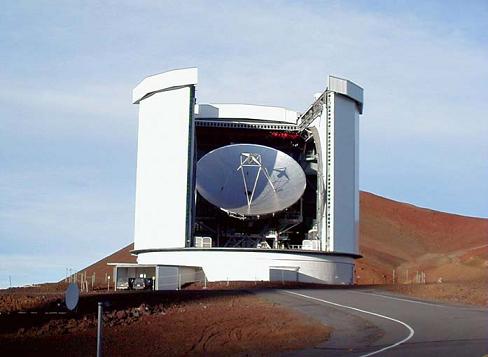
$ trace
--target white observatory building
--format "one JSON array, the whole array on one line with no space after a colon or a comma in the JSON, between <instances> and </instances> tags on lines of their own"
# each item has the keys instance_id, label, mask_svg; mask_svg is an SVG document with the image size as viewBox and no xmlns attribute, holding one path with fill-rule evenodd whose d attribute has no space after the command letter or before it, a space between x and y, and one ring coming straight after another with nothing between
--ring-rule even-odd
<instances>
[{"instance_id":1,"label":"white observatory building","mask_svg":"<svg viewBox=\"0 0 488 357\"><path fill-rule=\"evenodd\" d=\"M327 87L305 111L300 112L278 107L242 104L201 104L196 101L198 71L195 67L170 71L145 78L133 91L133 103L139 105L139 118L134 248L138 264L115 267L119 278L139 269L153 269L157 289L166 289L175 273L180 274L178 285L192 280L192 274L203 273L208 281L267 281L280 280L332 284L353 284L355 260L358 256L359 204L358 174L359 116L363 110L363 89L348 80L329 76Z\"/></svg>"}]
</instances>

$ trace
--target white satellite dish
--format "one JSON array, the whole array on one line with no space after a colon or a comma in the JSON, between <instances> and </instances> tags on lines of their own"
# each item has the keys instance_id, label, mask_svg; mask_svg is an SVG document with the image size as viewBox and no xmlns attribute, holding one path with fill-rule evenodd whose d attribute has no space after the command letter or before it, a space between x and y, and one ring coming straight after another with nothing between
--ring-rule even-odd
<instances>
[{"instance_id":1,"label":"white satellite dish","mask_svg":"<svg viewBox=\"0 0 488 357\"><path fill-rule=\"evenodd\" d=\"M65 293L65 303L67 308L71 311L75 309L79 301L79 297L80 293L79 289L76 283L70 283Z\"/></svg>"},{"instance_id":2,"label":"white satellite dish","mask_svg":"<svg viewBox=\"0 0 488 357\"><path fill-rule=\"evenodd\" d=\"M221 147L206 154L197 162L197 190L207 201L229 213L247 217L264 215L282 211L297 202L303 194L306 187L306 177L301 167L293 158L282 152L273 148L261 145L251 144L234 144Z\"/></svg>"}]
</instances>

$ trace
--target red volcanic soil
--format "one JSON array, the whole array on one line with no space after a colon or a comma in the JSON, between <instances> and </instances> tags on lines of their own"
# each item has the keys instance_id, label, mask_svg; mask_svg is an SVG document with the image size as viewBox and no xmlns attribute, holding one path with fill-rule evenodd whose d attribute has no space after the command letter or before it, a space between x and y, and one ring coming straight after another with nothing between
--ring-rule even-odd
<instances>
[{"instance_id":1,"label":"red volcanic soil","mask_svg":"<svg viewBox=\"0 0 488 357\"><path fill-rule=\"evenodd\" d=\"M82 295L77 312L61 315L40 313L57 309L55 300L37 306L35 315L14 313L0 314L0 355L5 356L17 355L22 356L95 356L96 346L96 315L97 301L104 301L107 305L104 315L104 354L108 356L176 356L199 355L225 356L232 355L264 355L313 346L324 341L329 337L331 328L309 318L267 302L241 291L201 291L139 292Z\"/></svg>"},{"instance_id":2,"label":"red volcanic soil","mask_svg":"<svg viewBox=\"0 0 488 357\"><path fill-rule=\"evenodd\" d=\"M317 322L260 300L237 290L227 292L223 289L251 289L253 284L240 282L217 282L208 285L208 289L202 290L201 284L195 283L178 292L132 292L105 294L101 292L107 289L107 276L113 274L113 268L106 263L136 263L136 258L129 253L134 248L131 244L77 273L77 281L84 273L90 284L93 275L98 292L83 293L77 313L61 315L46 314L41 311L63 310L63 290L67 287L65 282L29 288L0 290L0 355L93 355L95 351L95 316L96 300L111 301L105 315L105 354L110 355L197 355L264 354L313 346L328 338L331 329ZM465 217L426 209L361 192L360 251L364 257L357 261L357 284L375 284L379 288L422 298L488 306L488 219ZM413 284L418 271L425 273L426 284ZM39 314L34 315L17 313L26 310L36 310ZM396 277L396 284L392 284L393 270ZM268 283L267 287L282 287Z\"/></svg>"},{"instance_id":3,"label":"red volcanic soil","mask_svg":"<svg viewBox=\"0 0 488 357\"><path fill-rule=\"evenodd\" d=\"M224 289L252 289L254 284L247 282L219 282L208 284L208 289L203 290L200 283L191 284L181 291L163 292L129 292L106 294L108 275L113 275L113 268L106 263L135 263L137 258L130 254L134 244L131 244L77 273L77 281L85 273L90 286L92 275L98 292L83 293L77 313L63 315L47 314L42 311L64 311L62 291L67 287L67 283L45 284L30 288L19 288L0 291L0 355L94 355L96 343L96 329L95 310L97 301L111 301L105 315L105 355L192 355L267 354L313 346L328 338L331 328L237 290L229 291ZM467 217L430 210L391 200L361 191L360 252L364 257L357 261L357 284L375 284L379 288L422 298L488 306L488 219ZM414 284L417 272L425 273L426 284ZM38 311L35 315L17 313L26 310ZM282 287L268 282L266 287ZM393 270L396 277L396 284L392 284Z\"/></svg>"},{"instance_id":4,"label":"red volcanic soil","mask_svg":"<svg viewBox=\"0 0 488 357\"><path fill-rule=\"evenodd\" d=\"M364 258L360 259L357 264L358 284L392 283L393 270L395 269L396 281L401 283L414 281L418 270L426 273L426 282L448 282L488 280L488 219L468 217L430 210L380 197L370 193L361 192L360 251Z\"/></svg>"}]
</instances>

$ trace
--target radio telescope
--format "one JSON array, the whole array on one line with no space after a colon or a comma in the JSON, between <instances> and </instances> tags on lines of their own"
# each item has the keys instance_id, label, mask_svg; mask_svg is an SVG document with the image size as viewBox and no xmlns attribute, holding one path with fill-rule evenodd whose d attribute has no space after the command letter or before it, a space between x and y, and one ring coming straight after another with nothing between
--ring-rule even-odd
<instances>
[{"instance_id":1,"label":"radio telescope","mask_svg":"<svg viewBox=\"0 0 488 357\"><path fill-rule=\"evenodd\" d=\"M282 152L273 148L261 145L251 144L234 144L221 147L206 154L197 162L197 191L209 202L232 215L244 217L255 217L279 212L289 207L299 200L303 194L306 187L306 177L301 167L293 158Z\"/></svg>"}]
</instances>

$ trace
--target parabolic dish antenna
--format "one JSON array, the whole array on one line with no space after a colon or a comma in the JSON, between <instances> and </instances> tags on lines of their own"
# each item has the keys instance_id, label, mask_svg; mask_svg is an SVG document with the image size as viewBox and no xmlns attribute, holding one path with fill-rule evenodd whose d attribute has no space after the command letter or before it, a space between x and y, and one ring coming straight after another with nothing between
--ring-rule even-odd
<instances>
[{"instance_id":1,"label":"parabolic dish antenna","mask_svg":"<svg viewBox=\"0 0 488 357\"><path fill-rule=\"evenodd\" d=\"M78 304L80 291L76 283L70 283L65 293L65 301L66 307L70 310L74 310Z\"/></svg>"},{"instance_id":2,"label":"parabolic dish antenna","mask_svg":"<svg viewBox=\"0 0 488 357\"><path fill-rule=\"evenodd\" d=\"M261 145L249 144L234 144L221 147L206 154L197 162L197 190L207 201L227 212L241 216L257 216L269 214L281 211L293 205L303 194L306 187L306 177L301 167L293 158L282 152L273 148Z\"/></svg>"}]
</instances>

